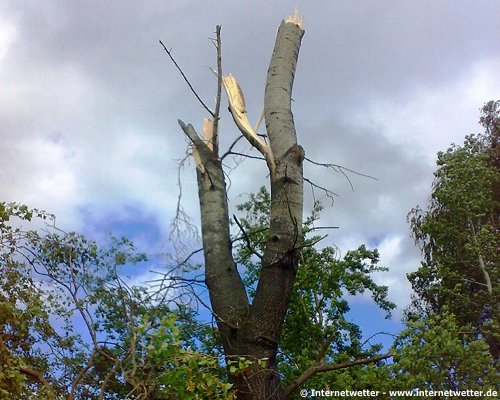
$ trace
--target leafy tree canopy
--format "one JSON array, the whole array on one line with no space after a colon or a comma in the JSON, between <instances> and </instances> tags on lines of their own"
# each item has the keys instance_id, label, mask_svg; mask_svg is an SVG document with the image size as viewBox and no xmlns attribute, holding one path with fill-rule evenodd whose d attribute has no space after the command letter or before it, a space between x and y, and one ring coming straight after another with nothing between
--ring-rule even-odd
<instances>
[{"instance_id":1,"label":"leafy tree canopy","mask_svg":"<svg viewBox=\"0 0 500 400\"><path fill-rule=\"evenodd\" d=\"M492 355L497 359L499 352L499 321L500 231L499 219L500 201L498 190L500 183L500 171L498 161L498 140L500 133L499 102L488 102L483 108L480 121L487 131L483 134L467 136L463 146L452 145L446 152L438 152L437 169L429 204L426 210L418 207L411 211L409 218L414 236L424 255L424 261L417 271L408 276L416 295L408 316L424 313L439 313L444 307L455 316L460 325L474 327L478 338L484 336L489 344Z\"/></svg>"},{"instance_id":2,"label":"leafy tree canopy","mask_svg":"<svg viewBox=\"0 0 500 400\"><path fill-rule=\"evenodd\" d=\"M454 316L445 307L439 314L431 313L425 318L409 322L406 329L402 332L396 344L397 354L391 367L395 378L392 383L392 388L404 390L414 389L442 391L449 390L485 390L498 388L498 377L496 368L487 343L482 339L477 339L473 330L465 331L456 321Z\"/></svg>"},{"instance_id":3,"label":"leafy tree canopy","mask_svg":"<svg viewBox=\"0 0 500 400\"><path fill-rule=\"evenodd\" d=\"M62 232L53 226L53 217L41 211L29 208L23 205L0 203L0 363L0 398L51 399L165 399L169 398L190 399L233 399L231 385L222 380L217 358L197 351L192 346L198 328L193 323L193 313L186 305L157 300L145 287L130 287L120 276L120 266L137 264L146 260L127 239L112 238L109 246L103 247L79 234ZM21 228L35 218L50 223L37 230L25 230Z\"/></svg>"}]
</instances>

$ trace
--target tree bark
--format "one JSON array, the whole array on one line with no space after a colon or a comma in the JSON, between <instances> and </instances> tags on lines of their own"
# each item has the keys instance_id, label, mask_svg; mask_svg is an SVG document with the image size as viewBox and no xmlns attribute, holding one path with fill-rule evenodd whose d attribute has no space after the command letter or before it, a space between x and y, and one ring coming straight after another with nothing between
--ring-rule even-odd
<instances>
[{"instance_id":1,"label":"tree bark","mask_svg":"<svg viewBox=\"0 0 500 400\"><path fill-rule=\"evenodd\" d=\"M221 337L222 344L226 355L239 353L234 337L248 311L249 303L244 286L233 259L230 233L226 186L222 164L213 148L209 147L200 137L191 125L187 125L180 121L179 123L186 134L192 141L199 158L199 164L197 170L197 177L201 219L202 236L205 264L205 278L208 289L213 312L216 318Z\"/></svg>"},{"instance_id":2,"label":"tree bark","mask_svg":"<svg viewBox=\"0 0 500 400\"><path fill-rule=\"evenodd\" d=\"M271 189L271 213L268 242L264 252L258 285L253 303L249 304L246 292L232 255L226 188L222 164L215 147L209 146L191 126L179 121L180 126L193 143L196 160L205 266L206 283L209 290L212 308L216 318L227 362L242 357L254 362L249 370L230 377L239 400L277 400L286 398L276 369L276 356L281 331L290 299L298 265L298 259L302 238L303 182L302 166L304 155L303 147L298 146L291 107L291 95L297 59L303 34L302 23L297 14L283 22L279 28L267 78L265 97L265 117L270 146L261 141L246 121L243 94L233 77L223 79L230 102L230 110L239 128L245 136L265 157L270 171ZM267 359L266 368L261 368L257 360Z\"/></svg>"},{"instance_id":3,"label":"tree bark","mask_svg":"<svg viewBox=\"0 0 500 400\"><path fill-rule=\"evenodd\" d=\"M291 296L297 268L299 250L302 240L303 178L302 166L304 155L303 149L298 145L291 107L291 95L296 65L302 36L304 32L298 22L284 21L279 28L267 77L264 108L267 132L274 161L274 171L270 169L271 189L271 211L269 239L264 252L259 279L254 300L248 316L238 337L243 353L251 356L254 360L267 359L268 363L265 369L251 368L249 372L236 378L234 382L239 392L238 399L282 399L286 397L281 386L276 366L276 356L281 330Z\"/></svg>"}]
</instances>

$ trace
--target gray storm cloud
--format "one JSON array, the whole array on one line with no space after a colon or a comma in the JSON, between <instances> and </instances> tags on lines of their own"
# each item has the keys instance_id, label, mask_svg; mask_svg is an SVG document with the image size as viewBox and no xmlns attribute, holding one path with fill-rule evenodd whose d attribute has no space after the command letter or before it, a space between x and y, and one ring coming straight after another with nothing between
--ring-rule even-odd
<instances>
[{"instance_id":1,"label":"gray storm cloud","mask_svg":"<svg viewBox=\"0 0 500 400\"><path fill-rule=\"evenodd\" d=\"M2 145L0 192L3 199L26 202L54 212L64 227L85 228L80 209L92 209L99 219L129 204L140 205L149 214L156 212L166 239L176 203L176 161L184 156L186 142L175 121L179 118L199 126L206 116L158 44L159 38L168 45L201 96L211 105L215 92L215 81L208 67L215 65L214 50L210 40L216 24L222 24L223 69L235 75L244 90L251 122L257 118L263 103L263 86L277 26L297 6L304 15L306 32L300 56L294 91L294 110L299 139L311 159L335 163L377 177L378 181L352 176L354 193L343 176L307 166L306 176L342 195L324 212L325 223L340 226L328 239L344 250L363 242L381 247L382 259L392 270L381 279L393 285L392 298L405 304L409 296L404 274L418 265L418 253L411 242L405 214L416 205L424 203L429 193L435 152L454 142L460 143L466 134L479 131L478 111L483 103L500 95L499 3L492 1L351 2L311 1L251 1L243 2L221 1L115 1L6 1L0 7L0 138ZM265 168L257 162L248 160L230 174L232 205L245 199L236 195L251 192L263 184ZM183 172L185 208L197 219L197 200L192 165ZM238 136L227 112L222 121L222 145L227 146Z\"/></svg>"}]
</instances>

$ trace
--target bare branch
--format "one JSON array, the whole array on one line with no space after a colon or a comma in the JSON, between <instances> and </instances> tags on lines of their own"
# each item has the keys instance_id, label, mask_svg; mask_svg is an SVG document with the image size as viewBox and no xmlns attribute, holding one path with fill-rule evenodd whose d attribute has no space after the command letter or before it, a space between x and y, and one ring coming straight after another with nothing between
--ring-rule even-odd
<instances>
[{"instance_id":1,"label":"bare branch","mask_svg":"<svg viewBox=\"0 0 500 400\"><path fill-rule=\"evenodd\" d=\"M233 214L233 218L240 229L247 244L248 249L260 259L262 259L262 255L256 251L253 247L249 238L245 230L236 216L236 215Z\"/></svg>"},{"instance_id":2,"label":"bare branch","mask_svg":"<svg viewBox=\"0 0 500 400\"><path fill-rule=\"evenodd\" d=\"M245 158L261 160L266 160L262 157L258 156L253 156L248 154L236 152L228 152L224 155L233 155L240 156Z\"/></svg>"},{"instance_id":3,"label":"bare branch","mask_svg":"<svg viewBox=\"0 0 500 400\"><path fill-rule=\"evenodd\" d=\"M230 154L231 154L232 150L237 143L245 136L241 135L237 138L236 138L230 146L226 153L223 154L220 159L222 160L227 156Z\"/></svg>"},{"instance_id":4,"label":"bare branch","mask_svg":"<svg viewBox=\"0 0 500 400\"><path fill-rule=\"evenodd\" d=\"M382 332L377 332L373 334L364 341L360 346L361 348L373 338L379 335L385 335L390 336L394 338L398 337L397 336L388 332L386 332L380 331Z\"/></svg>"},{"instance_id":5,"label":"bare branch","mask_svg":"<svg viewBox=\"0 0 500 400\"><path fill-rule=\"evenodd\" d=\"M48 381L47 381L43 375L36 371L26 368L21 367L20 369L19 367L19 372L29 377L38 381L43 384L43 385L47 391L48 392L53 395L54 393Z\"/></svg>"},{"instance_id":6,"label":"bare branch","mask_svg":"<svg viewBox=\"0 0 500 400\"><path fill-rule=\"evenodd\" d=\"M304 159L311 163L315 165L322 166L327 168L343 170L354 174L360 176L368 178L375 180L379 179L370 175L364 174L346 167L340 165L329 163L323 163L317 162L306 157Z\"/></svg>"},{"instance_id":7,"label":"bare branch","mask_svg":"<svg viewBox=\"0 0 500 400\"><path fill-rule=\"evenodd\" d=\"M262 121L263 121L265 113L264 107L263 107L261 112L258 118L254 127L254 131L256 132L258 136L264 137L264 138L268 136L266 135L261 135L257 132Z\"/></svg>"},{"instance_id":8,"label":"bare branch","mask_svg":"<svg viewBox=\"0 0 500 400\"><path fill-rule=\"evenodd\" d=\"M287 397L297 389L301 385L317 373L321 372L325 372L343 369L352 367L352 366L368 364L376 362L392 357L393 353L390 352L385 354L375 356L336 364L321 364L319 365L315 363L308 368L291 383L285 390L285 397Z\"/></svg>"},{"instance_id":9,"label":"bare branch","mask_svg":"<svg viewBox=\"0 0 500 400\"><path fill-rule=\"evenodd\" d=\"M221 44L221 36L220 34L221 30L221 26L217 24L216 29L216 39L217 61L217 86L216 103L215 110L213 114L214 121L213 122L213 144L214 154L218 155L218 125L220 117L221 92L222 90L222 67Z\"/></svg>"},{"instance_id":10,"label":"bare branch","mask_svg":"<svg viewBox=\"0 0 500 400\"><path fill-rule=\"evenodd\" d=\"M171 229L169 234L169 238L172 242L176 253L185 254L187 248L182 242L182 237L186 236L197 241L199 240L198 231L195 225L191 221L191 219L184 209L182 205L183 187L182 189L181 171L185 163L189 158L190 154L187 152L186 156L179 161L177 172L177 178L179 191L177 199L176 212L171 224Z\"/></svg>"},{"instance_id":11,"label":"bare branch","mask_svg":"<svg viewBox=\"0 0 500 400\"><path fill-rule=\"evenodd\" d=\"M328 235L323 235L325 236L321 236L315 239L310 241L305 241L301 246L297 246L294 248L298 249L301 249L311 247L328 237Z\"/></svg>"},{"instance_id":12,"label":"bare branch","mask_svg":"<svg viewBox=\"0 0 500 400\"><path fill-rule=\"evenodd\" d=\"M309 179L305 177L303 177L303 180L310 184L312 188L317 188L323 191L327 197L331 199L332 204L333 206L334 200L334 196L338 197L340 196L336 193L324 187L317 184L316 184Z\"/></svg>"},{"instance_id":13,"label":"bare branch","mask_svg":"<svg viewBox=\"0 0 500 400\"><path fill-rule=\"evenodd\" d=\"M332 169L336 172L343 174L349 183L352 191L353 190L354 192L354 187L351 180L350 179L346 172L352 173L356 175L375 180L379 180L377 178L370 175L364 174L337 164L327 163L320 163L306 157L304 159L312 164L319 166L321 166L327 168Z\"/></svg>"},{"instance_id":14,"label":"bare branch","mask_svg":"<svg viewBox=\"0 0 500 400\"><path fill-rule=\"evenodd\" d=\"M178 122L180 126L186 135L197 148L202 148L207 146L200 136L196 131L191 124L185 124L182 120L178 119Z\"/></svg>"},{"instance_id":15,"label":"bare branch","mask_svg":"<svg viewBox=\"0 0 500 400\"><path fill-rule=\"evenodd\" d=\"M161 40L159 40L159 42L173 63L180 73L192 92L196 97L203 107L215 118L215 112L211 111L206 105L197 93L184 73L172 55L171 50L168 50Z\"/></svg>"},{"instance_id":16,"label":"bare branch","mask_svg":"<svg viewBox=\"0 0 500 400\"><path fill-rule=\"evenodd\" d=\"M146 283L150 284L155 283L152 287L158 287L158 293L169 288L165 284L165 280L176 280L180 281L189 282L192 284L205 284L205 280L197 279L182 278L175 276L170 275L171 272L176 271L181 267L186 266L190 259L195 255L202 252L204 248L198 248L190 253L190 254L181 261L177 263L171 268L166 272L150 271L164 276L162 278L149 280ZM249 236L266 231L269 228L264 228L258 229L245 233ZM244 235L238 236L231 240L231 244L244 239ZM202 274L197 276L203 276Z\"/></svg>"},{"instance_id":17,"label":"bare branch","mask_svg":"<svg viewBox=\"0 0 500 400\"><path fill-rule=\"evenodd\" d=\"M316 230L336 229L339 229L339 226L320 226L318 227L312 227L305 230L305 232L310 232Z\"/></svg>"},{"instance_id":18,"label":"bare branch","mask_svg":"<svg viewBox=\"0 0 500 400\"><path fill-rule=\"evenodd\" d=\"M206 155L212 152L213 146L209 147L212 139L212 130L208 126L209 124L211 128L211 121L207 120L204 120L204 141L196 131L190 123L186 125L183 121L179 119L178 122L180 126L186 135L192 142L192 154L195 161L197 167L203 175L207 171L202 160L206 160Z\"/></svg>"}]
</instances>

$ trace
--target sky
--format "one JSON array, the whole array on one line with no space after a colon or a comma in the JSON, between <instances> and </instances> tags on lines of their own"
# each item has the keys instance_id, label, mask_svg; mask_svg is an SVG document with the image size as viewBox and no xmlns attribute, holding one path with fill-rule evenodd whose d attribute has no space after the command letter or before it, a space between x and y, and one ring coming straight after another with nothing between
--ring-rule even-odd
<instances>
[{"instance_id":1,"label":"sky","mask_svg":"<svg viewBox=\"0 0 500 400\"><path fill-rule=\"evenodd\" d=\"M297 8L304 18L305 34L299 56L292 103L299 143L305 148L307 157L319 162L334 163L376 178L372 179L349 174L354 190L342 174L305 164L305 177L337 193L333 206L325 197L321 225L337 227L322 244L337 246L343 254L363 243L380 249L381 263L391 270L376 277L378 282L389 286L389 298L397 303L396 324L412 293L405 274L418 268L421 257L411 238L406 216L415 205L425 206L430 193L436 153L454 143L461 144L466 134L480 133L479 110L486 101L500 98L500 4L497 0L369 1L227 1L1 1L0 5L0 200L21 202L54 213L61 229L81 231L98 238L109 232L124 234L149 251L172 251L169 235L178 197L178 163L186 155L187 141L177 123L179 118L201 130L202 119L208 117L158 43L161 39L171 51L204 102L213 106L217 81L209 69L217 64L211 40L217 24L222 26L223 71L235 75L244 92L250 120L256 120L262 109L266 74L279 24ZM268 185L265 163L247 159L236 168L228 162L230 210L263 185ZM194 163L189 161L181 171L183 206L196 225L199 219ZM239 134L223 102L221 128L221 149L227 148ZM356 310L377 313L367 296L352 299ZM134 273L137 283L151 277L150 267ZM313 194L306 184L305 212L312 208ZM193 250L200 245L194 238L185 238ZM250 151L249 144L240 144L237 151ZM315 198L324 196L316 189Z\"/></svg>"}]
</instances>

